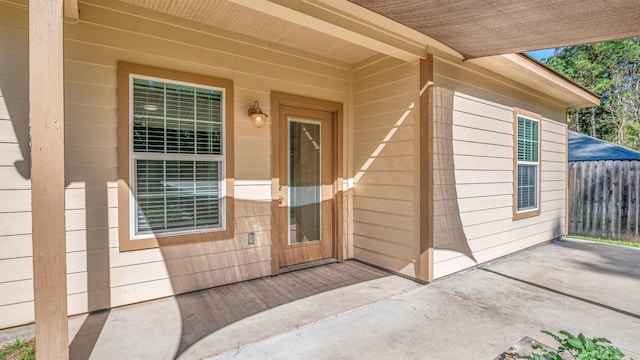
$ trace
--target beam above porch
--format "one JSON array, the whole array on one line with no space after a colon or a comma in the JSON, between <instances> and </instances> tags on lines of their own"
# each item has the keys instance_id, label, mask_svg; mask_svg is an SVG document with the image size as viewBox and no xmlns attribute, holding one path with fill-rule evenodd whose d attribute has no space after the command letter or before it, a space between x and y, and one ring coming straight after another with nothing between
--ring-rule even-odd
<instances>
[{"instance_id":1,"label":"beam above porch","mask_svg":"<svg viewBox=\"0 0 640 360\"><path fill-rule=\"evenodd\" d=\"M426 57L426 47L417 41L413 41L408 37L388 31L381 26L371 22L355 21L353 14L346 15L337 11L341 9L319 2L308 2L296 0L229 0L235 3L312 29L347 41L405 61L412 61ZM352 4L344 2L337 4L341 6Z\"/></svg>"}]
</instances>

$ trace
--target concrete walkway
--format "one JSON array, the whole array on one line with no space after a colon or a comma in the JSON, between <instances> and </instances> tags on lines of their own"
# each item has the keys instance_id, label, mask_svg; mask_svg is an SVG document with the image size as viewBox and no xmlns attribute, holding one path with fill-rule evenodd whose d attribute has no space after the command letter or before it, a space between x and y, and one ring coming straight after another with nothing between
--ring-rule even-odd
<instances>
[{"instance_id":1,"label":"concrete walkway","mask_svg":"<svg viewBox=\"0 0 640 360\"><path fill-rule=\"evenodd\" d=\"M629 357L640 359L640 249L571 240L550 243L423 286L396 276L381 275L371 270L370 279L365 277L344 287L338 287L254 313L206 334L184 346L184 309L175 298L154 301L71 319L72 359L104 359L127 358L163 359L283 359L493 359L527 335L550 345L556 345L541 329L556 331L564 329L574 333L582 332L589 337L607 337ZM19 331L28 336L30 327L0 331L0 340L14 337ZM293 279L295 272L268 279Z\"/></svg>"}]
</instances>

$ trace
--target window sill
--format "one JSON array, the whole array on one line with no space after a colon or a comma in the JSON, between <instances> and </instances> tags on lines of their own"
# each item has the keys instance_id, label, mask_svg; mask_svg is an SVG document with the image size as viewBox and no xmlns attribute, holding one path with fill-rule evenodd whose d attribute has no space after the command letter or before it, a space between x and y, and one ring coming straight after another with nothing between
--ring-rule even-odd
<instances>
[{"instance_id":1,"label":"window sill","mask_svg":"<svg viewBox=\"0 0 640 360\"><path fill-rule=\"evenodd\" d=\"M538 209L524 212L517 213L514 208L514 210L512 220L515 221L527 218L535 217L540 215L542 210Z\"/></svg>"}]
</instances>

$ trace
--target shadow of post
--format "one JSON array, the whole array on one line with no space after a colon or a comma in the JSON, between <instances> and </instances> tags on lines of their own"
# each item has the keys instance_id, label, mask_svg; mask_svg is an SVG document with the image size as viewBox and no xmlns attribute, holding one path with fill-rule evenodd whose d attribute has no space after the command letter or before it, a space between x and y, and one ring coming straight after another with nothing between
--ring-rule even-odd
<instances>
[{"instance_id":1,"label":"shadow of post","mask_svg":"<svg viewBox=\"0 0 640 360\"><path fill-rule=\"evenodd\" d=\"M87 274L87 310L90 312L71 342L69 349L70 360L84 360L89 359L102 331L110 313L111 301L110 257L109 237L108 190L107 181L90 181L84 181L85 217L86 268ZM67 179L67 185L72 181L83 181L79 179Z\"/></svg>"},{"instance_id":2,"label":"shadow of post","mask_svg":"<svg viewBox=\"0 0 640 360\"><path fill-rule=\"evenodd\" d=\"M92 352L98 340L110 313L109 309L105 310L101 310L90 313L85 320L70 345L69 352L70 360L84 360L89 359Z\"/></svg>"}]
</instances>

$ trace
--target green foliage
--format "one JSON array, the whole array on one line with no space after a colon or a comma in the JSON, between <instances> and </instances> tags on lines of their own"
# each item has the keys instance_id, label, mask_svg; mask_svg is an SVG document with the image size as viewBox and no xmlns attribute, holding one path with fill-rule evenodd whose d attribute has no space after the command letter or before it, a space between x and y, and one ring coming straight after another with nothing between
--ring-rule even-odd
<instances>
[{"instance_id":1,"label":"green foliage","mask_svg":"<svg viewBox=\"0 0 640 360\"><path fill-rule=\"evenodd\" d=\"M610 244L623 246L636 247L640 247L640 242L636 242L620 240L608 238L594 237L590 237L575 235L568 235L569 238L571 238L590 241Z\"/></svg>"},{"instance_id":2,"label":"green foliage","mask_svg":"<svg viewBox=\"0 0 640 360\"><path fill-rule=\"evenodd\" d=\"M542 332L550 336L560 344L557 349L549 350L538 344L533 345L533 349L540 352L532 354L530 359L535 360L564 360L568 359L585 360L623 360L625 355L618 348L614 347L608 339L602 338L588 338L581 333L576 336L565 330L559 332L559 335L543 330Z\"/></svg>"},{"instance_id":3,"label":"green foliage","mask_svg":"<svg viewBox=\"0 0 640 360\"><path fill-rule=\"evenodd\" d=\"M554 55L543 60L546 64L575 82L600 95L602 99L599 107L584 109L573 109L569 111L569 123L570 129L592 136L636 149L640 149L640 38L630 38L626 39L560 48L555 51Z\"/></svg>"},{"instance_id":4,"label":"green foliage","mask_svg":"<svg viewBox=\"0 0 640 360\"><path fill-rule=\"evenodd\" d=\"M23 341L25 340L16 339L14 342L1 348L0 349L0 359L23 360L35 360L35 340Z\"/></svg>"}]
</instances>

